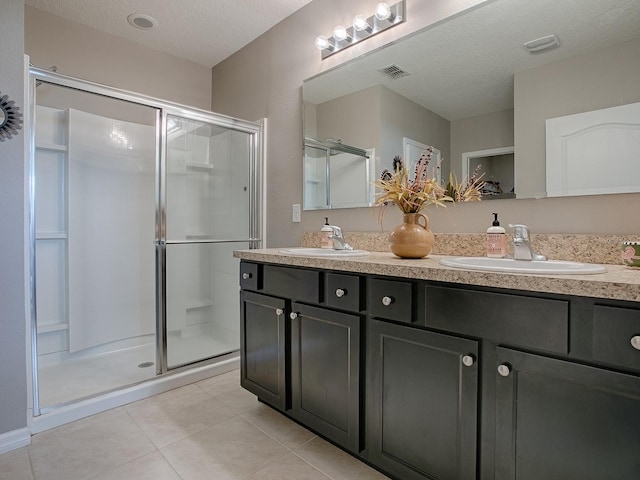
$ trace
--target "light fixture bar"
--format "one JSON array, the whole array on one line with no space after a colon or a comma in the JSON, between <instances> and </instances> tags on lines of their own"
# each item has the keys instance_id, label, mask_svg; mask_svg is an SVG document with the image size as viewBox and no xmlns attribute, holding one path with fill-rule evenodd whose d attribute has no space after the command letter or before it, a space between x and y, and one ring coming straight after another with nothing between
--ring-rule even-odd
<instances>
[{"instance_id":1,"label":"light fixture bar","mask_svg":"<svg viewBox=\"0 0 640 480\"><path fill-rule=\"evenodd\" d=\"M405 0L402 0L391 6L385 3L379 3L376 8L375 13L369 17L365 19L363 15L356 15L353 20L353 24L345 29L346 33L346 38L344 35L343 27L338 27L334 28L334 34L328 38L325 36L321 35L316 38L316 46L321 52L321 58L324 59L332 55L405 21ZM319 41L320 37L323 41Z\"/></svg>"}]
</instances>

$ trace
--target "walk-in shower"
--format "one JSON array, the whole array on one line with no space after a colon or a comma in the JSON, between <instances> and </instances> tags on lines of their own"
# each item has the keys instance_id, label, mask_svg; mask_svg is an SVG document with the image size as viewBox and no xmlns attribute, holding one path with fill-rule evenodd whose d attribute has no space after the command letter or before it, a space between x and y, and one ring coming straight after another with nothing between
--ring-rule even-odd
<instances>
[{"instance_id":1,"label":"walk-in shower","mask_svg":"<svg viewBox=\"0 0 640 480\"><path fill-rule=\"evenodd\" d=\"M34 415L44 414L66 404L108 392L237 354L239 343L238 261L232 258L232 250L260 247L260 125L190 108L33 68L29 72L31 104L31 188L32 354L34 378Z\"/></svg>"}]
</instances>

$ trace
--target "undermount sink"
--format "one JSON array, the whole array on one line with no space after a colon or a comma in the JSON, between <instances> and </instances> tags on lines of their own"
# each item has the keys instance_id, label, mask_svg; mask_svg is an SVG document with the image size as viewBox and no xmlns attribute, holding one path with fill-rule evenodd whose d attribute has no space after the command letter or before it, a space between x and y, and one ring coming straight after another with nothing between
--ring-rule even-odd
<instances>
[{"instance_id":1,"label":"undermount sink","mask_svg":"<svg viewBox=\"0 0 640 480\"><path fill-rule=\"evenodd\" d=\"M600 265L568 261L546 260L542 261L536 260L517 260L506 258L472 257L453 257L439 260L441 264L446 266L470 270L476 270L509 273L550 274L597 274L606 273L606 268Z\"/></svg>"},{"instance_id":2,"label":"undermount sink","mask_svg":"<svg viewBox=\"0 0 640 480\"><path fill-rule=\"evenodd\" d=\"M297 248L290 248L282 249L278 252L283 255L319 257L352 257L365 256L369 254L369 252L364 250L342 250L315 248L295 247Z\"/></svg>"}]
</instances>

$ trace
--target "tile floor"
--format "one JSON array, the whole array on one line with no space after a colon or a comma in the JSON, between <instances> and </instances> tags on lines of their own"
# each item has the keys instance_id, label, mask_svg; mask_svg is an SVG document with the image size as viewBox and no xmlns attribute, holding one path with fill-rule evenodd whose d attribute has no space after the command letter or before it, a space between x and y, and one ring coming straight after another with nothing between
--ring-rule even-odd
<instances>
[{"instance_id":1,"label":"tile floor","mask_svg":"<svg viewBox=\"0 0 640 480\"><path fill-rule=\"evenodd\" d=\"M31 445L0 456L0 480L201 480L276 480L385 480L385 476L257 401L256 397L239 386L239 374L236 370L35 435Z\"/></svg>"}]
</instances>

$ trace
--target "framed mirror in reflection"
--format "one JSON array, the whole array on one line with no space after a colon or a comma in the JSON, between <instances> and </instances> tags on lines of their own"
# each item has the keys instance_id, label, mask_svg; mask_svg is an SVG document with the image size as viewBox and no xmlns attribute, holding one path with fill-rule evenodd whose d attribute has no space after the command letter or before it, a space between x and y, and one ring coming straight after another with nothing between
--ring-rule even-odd
<instances>
[{"instance_id":1,"label":"framed mirror in reflection","mask_svg":"<svg viewBox=\"0 0 640 480\"><path fill-rule=\"evenodd\" d=\"M554 118L640 102L640 2L632 0L489 0L469 10L307 80L303 84L304 115L303 126L305 136L316 139L339 138L343 143L375 151L371 164L376 179L384 169L390 169L394 156L404 156L403 139L434 146L443 156L441 177L446 180L453 171L460 179L480 162L485 172L485 179L500 185L503 195L491 198L529 198L546 196L547 161L546 142L546 120ZM612 151L602 163L603 175L619 175L626 167L616 164L617 152ZM568 164L579 166L582 160L575 159ZM572 176L571 168L562 174ZM485 158L476 154L488 151Z\"/></svg>"}]
</instances>

